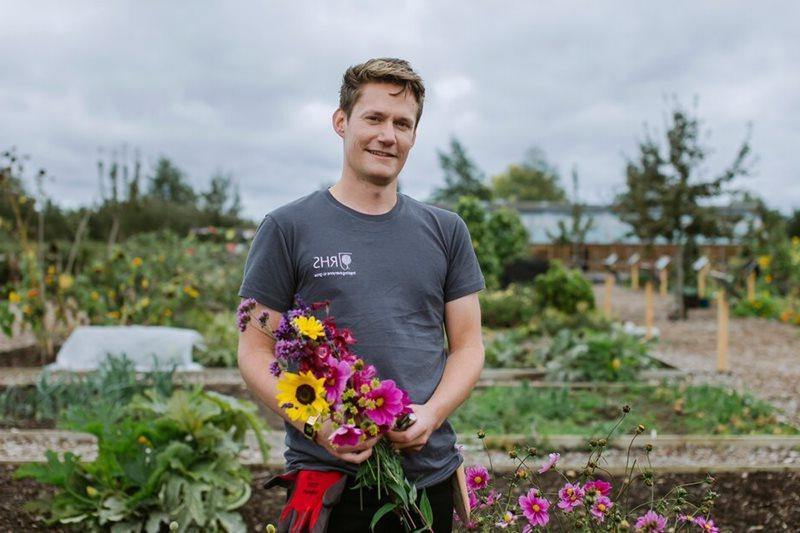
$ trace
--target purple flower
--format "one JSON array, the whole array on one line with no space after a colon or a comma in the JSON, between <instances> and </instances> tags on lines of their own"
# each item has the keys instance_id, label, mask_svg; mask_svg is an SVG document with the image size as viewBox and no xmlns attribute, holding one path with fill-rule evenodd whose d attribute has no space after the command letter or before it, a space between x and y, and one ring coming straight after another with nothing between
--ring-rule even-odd
<instances>
[{"instance_id":1,"label":"purple flower","mask_svg":"<svg viewBox=\"0 0 800 533\"><path fill-rule=\"evenodd\" d=\"M549 470L558 462L560 458L560 454L556 453L550 453L547 460L543 464L538 471L539 474L545 473Z\"/></svg>"},{"instance_id":2,"label":"purple flower","mask_svg":"<svg viewBox=\"0 0 800 533\"><path fill-rule=\"evenodd\" d=\"M291 320L285 314L281 316L278 327L275 331L275 335L277 339L284 340L291 340L296 337L296 333L291 323Z\"/></svg>"},{"instance_id":3,"label":"purple flower","mask_svg":"<svg viewBox=\"0 0 800 533\"><path fill-rule=\"evenodd\" d=\"M402 391L398 388L393 380L382 380L378 388L374 389L365 395L367 402L365 413L376 425L390 427L394 424L396 418L403 410L406 407L403 402L404 396Z\"/></svg>"},{"instance_id":4,"label":"purple flower","mask_svg":"<svg viewBox=\"0 0 800 533\"><path fill-rule=\"evenodd\" d=\"M480 465L476 465L466 469L466 481L469 491L476 491L485 488L488 484L490 477L486 468Z\"/></svg>"},{"instance_id":5,"label":"purple flower","mask_svg":"<svg viewBox=\"0 0 800 533\"><path fill-rule=\"evenodd\" d=\"M600 495L596 498L590 510L590 512L595 518L600 523L604 522L606 516L614 505L608 497Z\"/></svg>"},{"instance_id":6,"label":"purple flower","mask_svg":"<svg viewBox=\"0 0 800 533\"><path fill-rule=\"evenodd\" d=\"M352 425L346 424L341 426L335 431L333 433L330 438L331 442L336 446L356 446L360 442L364 432L360 429Z\"/></svg>"},{"instance_id":7,"label":"purple flower","mask_svg":"<svg viewBox=\"0 0 800 533\"><path fill-rule=\"evenodd\" d=\"M649 510L646 514L638 518L637 522L635 524L634 528L637 533L663 533L666 527L667 521L666 517L663 517L659 515L652 510Z\"/></svg>"},{"instance_id":8,"label":"purple flower","mask_svg":"<svg viewBox=\"0 0 800 533\"><path fill-rule=\"evenodd\" d=\"M334 359L331 359L328 366L328 372L325 383L326 397L329 403L336 405L340 403L341 396L345 389L348 381L352 373L352 368L348 363Z\"/></svg>"},{"instance_id":9,"label":"purple flower","mask_svg":"<svg viewBox=\"0 0 800 533\"><path fill-rule=\"evenodd\" d=\"M258 316L257 320L258 320L260 324L264 327L266 328L269 317L269 313L266 311L262 311Z\"/></svg>"},{"instance_id":10,"label":"purple flower","mask_svg":"<svg viewBox=\"0 0 800 533\"><path fill-rule=\"evenodd\" d=\"M498 502L502 498L502 494L498 492L493 489L491 489L488 494L485 502L487 506L491 506Z\"/></svg>"},{"instance_id":11,"label":"purple flower","mask_svg":"<svg viewBox=\"0 0 800 533\"><path fill-rule=\"evenodd\" d=\"M562 489L558 493L560 500L557 506L566 513L570 512L575 508L583 505L584 490L577 484L566 483Z\"/></svg>"},{"instance_id":12,"label":"purple flower","mask_svg":"<svg viewBox=\"0 0 800 533\"><path fill-rule=\"evenodd\" d=\"M705 533L719 533L719 528L715 524L713 520L699 516L694 518L694 523Z\"/></svg>"},{"instance_id":13,"label":"purple flower","mask_svg":"<svg viewBox=\"0 0 800 533\"><path fill-rule=\"evenodd\" d=\"M305 344L300 340L294 339L296 340L278 340L275 345L275 355L277 359L285 361L296 361L302 358L304 354L303 349Z\"/></svg>"},{"instance_id":14,"label":"purple flower","mask_svg":"<svg viewBox=\"0 0 800 533\"><path fill-rule=\"evenodd\" d=\"M592 480L585 483L583 489L586 495L601 496L609 496L611 491L612 485L609 483L602 480Z\"/></svg>"},{"instance_id":15,"label":"purple flower","mask_svg":"<svg viewBox=\"0 0 800 533\"><path fill-rule=\"evenodd\" d=\"M479 501L477 495L472 491L468 491L468 498L470 509L473 510L477 508Z\"/></svg>"},{"instance_id":16,"label":"purple flower","mask_svg":"<svg viewBox=\"0 0 800 533\"><path fill-rule=\"evenodd\" d=\"M549 515L548 511L550 504L545 498L539 497L537 489L533 488L525 495L520 496L519 503L523 513L531 526L543 526L547 524L549 520Z\"/></svg>"},{"instance_id":17,"label":"purple flower","mask_svg":"<svg viewBox=\"0 0 800 533\"><path fill-rule=\"evenodd\" d=\"M278 362L277 361L273 361L270 365L269 369L271 374L276 377L280 376L282 372L281 368Z\"/></svg>"},{"instance_id":18,"label":"purple flower","mask_svg":"<svg viewBox=\"0 0 800 533\"><path fill-rule=\"evenodd\" d=\"M245 313L239 312L237 315L237 326L241 333L247 329L247 325L250 319L249 313Z\"/></svg>"}]
</instances>

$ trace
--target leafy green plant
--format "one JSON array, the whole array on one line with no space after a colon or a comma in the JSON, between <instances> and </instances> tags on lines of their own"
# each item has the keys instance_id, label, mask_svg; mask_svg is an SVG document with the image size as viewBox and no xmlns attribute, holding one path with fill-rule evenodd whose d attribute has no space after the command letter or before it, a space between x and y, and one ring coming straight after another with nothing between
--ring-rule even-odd
<instances>
[{"instance_id":1,"label":"leafy green plant","mask_svg":"<svg viewBox=\"0 0 800 533\"><path fill-rule=\"evenodd\" d=\"M512 329L484 333L485 361L485 366L489 368L522 368L539 367L544 363L536 348L536 341L541 339L534 328L524 326Z\"/></svg>"},{"instance_id":2,"label":"leafy green plant","mask_svg":"<svg viewBox=\"0 0 800 533\"><path fill-rule=\"evenodd\" d=\"M519 284L513 284L502 290L487 290L479 293L482 322L484 326L493 328L514 327L526 324L536 313L535 295L532 287Z\"/></svg>"},{"instance_id":3,"label":"leafy green plant","mask_svg":"<svg viewBox=\"0 0 800 533\"><path fill-rule=\"evenodd\" d=\"M196 362L208 367L235 367L237 363L237 349L239 332L236 326L235 321L231 319L230 314L222 312L211 315L207 313L201 323L202 327L198 328L205 340L205 347L195 347L193 358Z\"/></svg>"},{"instance_id":4,"label":"leafy green plant","mask_svg":"<svg viewBox=\"0 0 800 533\"><path fill-rule=\"evenodd\" d=\"M567 329L575 331L588 331L605 332L610 331L612 326L610 321L603 316L598 310L589 308L588 304L583 303L579 303L575 311L571 313L560 311L552 307L548 307L537 313L531 322L531 327L536 328L541 334L553 336L563 329Z\"/></svg>"},{"instance_id":5,"label":"leafy green plant","mask_svg":"<svg viewBox=\"0 0 800 533\"><path fill-rule=\"evenodd\" d=\"M731 311L734 316L745 317L754 317L776 319L780 317L783 306L782 301L779 297L773 296L766 292L758 292L753 300L742 298L732 307Z\"/></svg>"},{"instance_id":6,"label":"leafy green plant","mask_svg":"<svg viewBox=\"0 0 800 533\"><path fill-rule=\"evenodd\" d=\"M47 464L31 464L20 467L14 476L33 478L40 482L57 486L60 490L51 497L27 505L29 509L46 514L48 523L75 524L93 530L158 532L163 527L174 523L177 531L245 531L244 521L236 511L250 496L250 474L238 461L236 456L243 449L247 429L254 429L265 459L269 450L262 434L263 428L252 403L196 388L190 391L178 390L166 397L151 389L133 399L127 407L101 420L91 417L74 417L64 427L94 434L98 439L98 458L90 463L82 463L78 456L67 452L61 460L52 450L47 453Z\"/></svg>"},{"instance_id":7,"label":"leafy green plant","mask_svg":"<svg viewBox=\"0 0 800 533\"><path fill-rule=\"evenodd\" d=\"M549 271L535 278L534 285L536 296L536 300L539 308L554 308L565 313L574 313L581 307L588 309L594 308L595 303L592 287L590 283L579 270L567 269L558 261L552 261Z\"/></svg>"},{"instance_id":8,"label":"leafy green plant","mask_svg":"<svg viewBox=\"0 0 800 533\"><path fill-rule=\"evenodd\" d=\"M577 332L565 329L556 334L550 346L544 354L549 378L561 381L630 381L636 379L640 370L657 367L657 363L648 356L648 345L637 338L627 334L617 327L608 332L581 331Z\"/></svg>"}]
</instances>

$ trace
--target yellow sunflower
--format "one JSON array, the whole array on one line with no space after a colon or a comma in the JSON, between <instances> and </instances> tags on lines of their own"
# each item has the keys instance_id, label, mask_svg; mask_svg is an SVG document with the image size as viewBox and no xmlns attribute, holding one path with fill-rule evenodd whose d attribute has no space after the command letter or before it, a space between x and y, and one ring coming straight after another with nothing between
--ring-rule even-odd
<instances>
[{"instance_id":1,"label":"yellow sunflower","mask_svg":"<svg viewBox=\"0 0 800 533\"><path fill-rule=\"evenodd\" d=\"M311 372L293 373L284 371L277 385L278 391L277 399L279 406L284 409L291 420L306 420L310 417L327 412L329 405L325 399L324 378L316 379Z\"/></svg>"},{"instance_id":2,"label":"yellow sunflower","mask_svg":"<svg viewBox=\"0 0 800 533\"><path fill-rule=\"evenodd\" d=\"M315 340L319 337L324 337L325 334L323 325L319 320L314 317L299 316L293 319L292 323L300 334L312 340Z\"/></svg>"}]
</instances>

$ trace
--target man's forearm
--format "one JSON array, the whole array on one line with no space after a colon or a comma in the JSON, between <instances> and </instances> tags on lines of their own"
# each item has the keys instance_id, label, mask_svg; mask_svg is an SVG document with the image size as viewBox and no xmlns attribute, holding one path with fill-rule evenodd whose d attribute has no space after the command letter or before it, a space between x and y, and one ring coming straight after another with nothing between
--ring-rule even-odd
<instances>
[{"instance_id":1,"label":"man's forearm","mask_svg":"<svg viewBox=\"0 0 800 533\"><path fill-rule=\"evenodd\" d=\"M445 421L468 397L478 380L484 363L484 350L482 345L466 346L454 351L449 354L441 381L427 403L437 415L439 425Z\"/></svg>"}]
</instances>

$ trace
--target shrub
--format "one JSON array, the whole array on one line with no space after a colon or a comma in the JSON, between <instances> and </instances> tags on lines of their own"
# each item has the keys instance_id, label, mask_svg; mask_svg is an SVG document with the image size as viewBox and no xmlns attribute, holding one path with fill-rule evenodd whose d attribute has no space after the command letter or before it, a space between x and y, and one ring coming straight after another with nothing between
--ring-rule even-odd
<instances>
[{"instance_id":1,"label":"shrub","mask_svg":"<svg viewBox=\"0 0 800 533\"><path fill-rule=\"evenodd\" d=\"M524 285L511 285L504 290L487 290L479 293L483 326L501 328L514 327L525 324L533 317L536 312L535 296L532 287Z\"/></svg>"},{"instance_id":2,"label":"shrub","mask_svg":"<svg viewBox=\"0 0 800 533\"><path fill-rule=\"evenodd\" d=\"M759 292L753 300L745 298L740 299L732 308L732 315L742 317L758 317L763 318L776 319L780 317L782 309L782 304L781 299L764 292Z\"/></svg>"},{"instance_id":3,"label":"shrub","mask_svg":"<svg viewBox=\"0 0 800 533\"><path fill-rule=\"evenodd\" d=\"M591 284L582 274L579 270L567 269L558 261L553 261L548 271L544 274L537 277L534 282L537 303L540 308L551 307L565 313L575 313L582 302L590 308L594 308L594 296Z\"/></svg>"}]
</instances>

